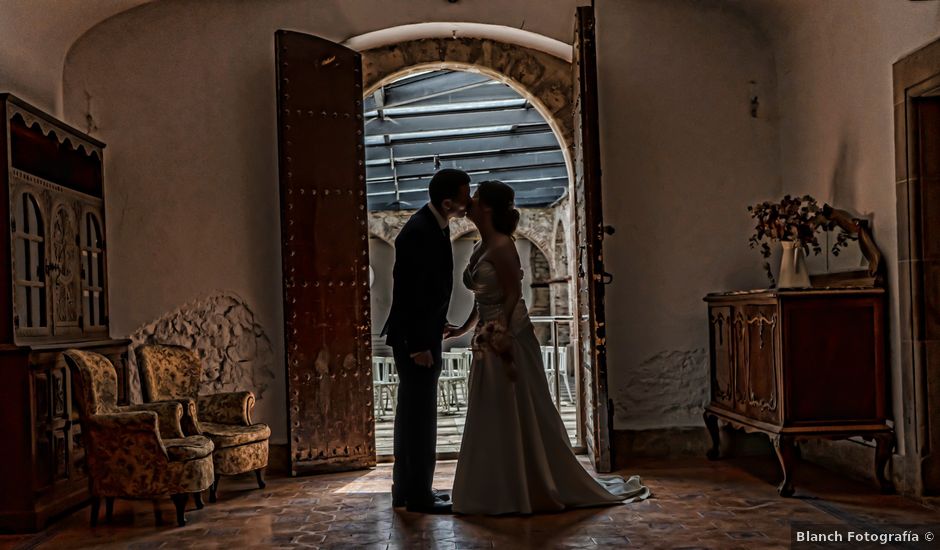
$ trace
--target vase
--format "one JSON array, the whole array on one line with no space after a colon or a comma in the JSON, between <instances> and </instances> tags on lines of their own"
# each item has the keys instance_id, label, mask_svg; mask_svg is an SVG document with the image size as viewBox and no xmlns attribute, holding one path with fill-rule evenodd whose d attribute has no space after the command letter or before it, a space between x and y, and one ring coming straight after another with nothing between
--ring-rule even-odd
<instances>
[{"instance_id":1,"label":"vase","mask_svg":"<svg viewBox=\"0 0 940 550\"><path fill-rule=\"evenodd\" d=\"M777 288L806 288L811 286L808 272L806 266L804 251L797 241L781 241L782 253Z\"/></svg>"}]
</instances>

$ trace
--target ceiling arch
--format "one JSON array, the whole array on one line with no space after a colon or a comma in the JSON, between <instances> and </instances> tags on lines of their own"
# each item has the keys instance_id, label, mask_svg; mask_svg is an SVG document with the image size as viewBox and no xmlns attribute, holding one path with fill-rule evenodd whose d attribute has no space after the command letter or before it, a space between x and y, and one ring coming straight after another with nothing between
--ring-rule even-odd
<instances>
[{"instance_id":1,"label":"ceiling arch","mask_svg":"<svg viewBox=\"0 0 940 550\"><path fill-rule=\"evenodd\" d=\"M0 83L5 91L9 91L36 105L61 115L61 80L63 67L67 53L73 44L86 32L108 18L152 1L148 0L83 0L79 2L64 2L60 0L10 0L3 3L0 9Z\"/></svg>"}]
</instances>

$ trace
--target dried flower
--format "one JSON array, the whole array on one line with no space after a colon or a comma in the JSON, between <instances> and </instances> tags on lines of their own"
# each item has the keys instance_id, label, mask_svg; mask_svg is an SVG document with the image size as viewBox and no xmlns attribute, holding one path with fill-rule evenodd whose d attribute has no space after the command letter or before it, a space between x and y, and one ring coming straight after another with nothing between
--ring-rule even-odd
<instances>
[{"instance_id":1,"label":"dried flower","mask_svg":"<svg viewBox=\"0 0 940 550\"><path fill-rule=\"evenodd\" d=\"M797 242L807 256L811 249L815 255L823 251L817 238L817 232L820 227L832 229L834 224L828 222L821 214L821 209L815 199L807 194L802 197L793 197L786 195L779 203L765 202L747 207L751 217L757 221L754 234L748 239L750 248L759 247L762 255L766 260L772 253L769 242L782 241ZM849 236L843 232L839 235L832 249L833 255L838 255L838 249L848 245ZM769 262L765 261L764 268L773 285L774 281Z\"/></svg>"}]
</instances>

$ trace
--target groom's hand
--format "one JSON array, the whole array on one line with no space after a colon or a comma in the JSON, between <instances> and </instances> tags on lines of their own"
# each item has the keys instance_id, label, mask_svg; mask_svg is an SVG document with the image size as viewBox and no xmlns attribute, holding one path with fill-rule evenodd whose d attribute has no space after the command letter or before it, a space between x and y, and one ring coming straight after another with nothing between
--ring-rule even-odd
<instances>
[{"instance_id":1,"label":"groom's hand","mask_svg":"<svg viewBox=\"0 0 940 550\"><path fill-rule=\"evenodd\" d=\"M430 367L434 364L432 353L428 350L413 354L411 356L415 364L426 367Z\"/></svg>"},{"instance_id":2,"label":"groom's hand","mask_svg":"<svg viewBox=\"0 0 940 550\"><path fill-rule=\"evenodd\" d=\"M447 324L443 331L443 339L445 340L456 337L460 336L460 327L454 326L456 325Z\"/></svg>"}]
</instances>

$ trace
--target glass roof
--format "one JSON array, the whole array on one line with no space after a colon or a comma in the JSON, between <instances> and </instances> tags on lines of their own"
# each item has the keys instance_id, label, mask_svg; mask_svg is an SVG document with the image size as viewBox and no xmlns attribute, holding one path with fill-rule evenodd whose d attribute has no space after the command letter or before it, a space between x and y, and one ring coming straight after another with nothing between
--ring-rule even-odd
<instances>
[{"instance_id":1,"label":"glass roof","mask_svg":"<svg viewBox=\"0 0 940 550\"><path fill-rule=\"evenodd\" d=\"M438 168L458 168L470 173L473 183L496 178L515 188L517 206L543 206L551 204L564 195L568 180L563 153L548 123L528 101L508 85L481 74L461 71L438 70L412 74L376 90L364 103L367 187L369 208L374 211L381 210L419 208L427 202L427 184Z\"/></svg>"}]
</instances>

